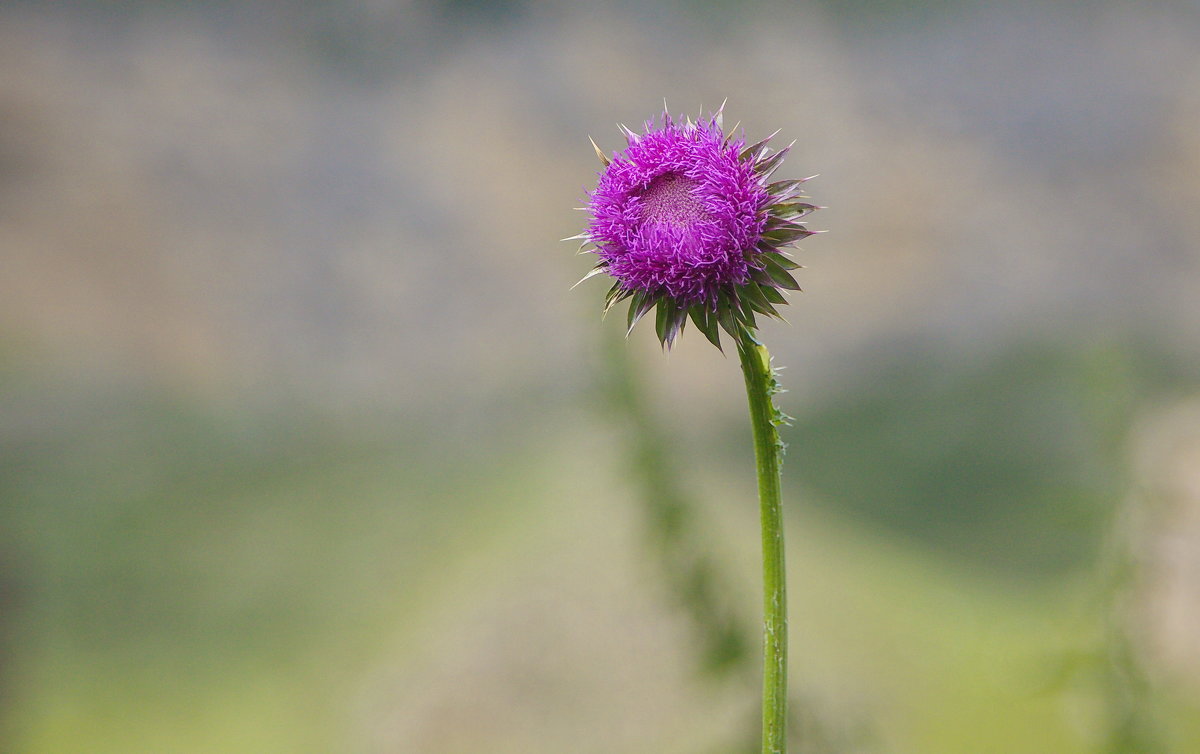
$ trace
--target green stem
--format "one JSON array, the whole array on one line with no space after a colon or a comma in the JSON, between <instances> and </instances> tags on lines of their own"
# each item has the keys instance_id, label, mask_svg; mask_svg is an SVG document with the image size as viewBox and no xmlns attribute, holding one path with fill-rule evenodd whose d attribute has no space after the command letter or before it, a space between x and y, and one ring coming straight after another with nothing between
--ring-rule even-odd
<instances>
[{"instance_id":1,"label":"green stem","mask_svg":"<svg viewBox=\"0 0 1200 754\"><path fill-rule=\"evenodd\" d=\"M746 385L754 439L761 514L763 561L764 616L763 729L762 754L782 754L786 751L787 689L787 615L782 515L780 497L780 459L782 447L776 427L782 417L774 406L772 396L777 390L767 349L757 341L752 331L743 331L737 345Z\"/></svg>"}]
</instances>

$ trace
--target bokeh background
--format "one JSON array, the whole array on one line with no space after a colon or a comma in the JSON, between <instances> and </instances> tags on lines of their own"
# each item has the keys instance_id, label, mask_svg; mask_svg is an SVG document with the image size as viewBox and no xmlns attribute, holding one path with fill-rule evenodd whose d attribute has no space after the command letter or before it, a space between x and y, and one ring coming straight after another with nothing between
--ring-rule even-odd
<instances>
[{"instance_id":1,"label":"bokeh background","mask_svg":"<svg viewBox=\"0 0 1200 754\"><path fill-rule=\"evenodd\" d=\"M616 754L753 752L757 726L757 508L740 370L692 331L665 357L647 329L623 340L619 318L599 319L603 282L567 289L591 264L558 240L581 230L580 206L599 169L587 135L611 152L623 143L614 124L721 104L753 141L778 128L797 144L781 175L813 179L814 226L832 231L803 243L802 296L763 335L786 370L786 475L796 752L912 754L1200 751L1200 38L1200 8L1193 2L812 2L808 3L291 0L210 3L57 1L0 3L0 751L22 753Z\"/></svg>"}]
</instances>

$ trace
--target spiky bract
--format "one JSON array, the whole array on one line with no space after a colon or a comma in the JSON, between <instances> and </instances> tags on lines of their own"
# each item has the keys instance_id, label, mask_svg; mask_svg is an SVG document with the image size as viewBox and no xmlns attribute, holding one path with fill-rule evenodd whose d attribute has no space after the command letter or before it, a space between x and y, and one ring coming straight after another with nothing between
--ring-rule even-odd
<instances>
[{"instance_id":1,"label":"spiky bract","mask_svg":"<svg viewBox=\"0 0 1200 754\"><path fill-rule=\"evenodd\" d=\"M755 329L755 314L780 317L776 306L787 303L779 289L800 290L789 271L799 267L783 249L812 233L799 220L818 207L802 201L801 184L808 179L768 182L791 146L775 151L766 145L773 136L747 147L740 131L723 132L722 109L700 120L674 119L665 110L660 123L647 121L642 135L621 126L629 144L611 159L595 148L605 168L587 206L592 218L586 231L576 238L583 241L581 251L593 251L600 259L585 278L604 272L616 279L606 296L606 312L617 303L629 298L628 330L652 309L656 309L656 334L664 347L670 347L689 319L720 349L720 328L738 340L740 332Z\"/></svg>"}]
</instances>

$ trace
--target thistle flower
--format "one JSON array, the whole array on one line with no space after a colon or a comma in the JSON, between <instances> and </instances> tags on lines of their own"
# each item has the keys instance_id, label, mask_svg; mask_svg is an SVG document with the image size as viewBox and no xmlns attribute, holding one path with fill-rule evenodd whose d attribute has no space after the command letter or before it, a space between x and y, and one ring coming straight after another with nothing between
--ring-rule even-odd
<instances>
[{"instance_id":1,"label":"thistle flower","mask_svg":"<svg viewBox=\"0 0 1200 754\"><path fill-rule=\"evenodd\" d=\"M776 151L766 145L778 132L748 147L737 126L726 135L722 122L723 106L708 117L673 119L665 107L660 124L648 120L641 135L621 126L628 143L624 151L609 158L592 142L604 168L587 208L592 217L585 232L568 240L582 240L581 253L594 252L600 259L584 280L604 272L616 279L606 296L605 313L621 300L630 299L627 321L628 331L649 311L656 308L656 334L664 348L669 348L690 319L720 349L719 327L737 341L740 330L754 331L756 314L782 318L775 306L788 303L780 289L800 290L790 271L799 268L784 249L812 233L799 221L818 207L802 201L801 184L808 179L768 182L792 146Z\"/></svg>"},{"instance_id":2,"label":"thistle flower","mask_svg":"<svg viewBox=\"0 0 1200 754\"><path fill-rule=\"evenodd\" d=\"M780 390L767 348L757 338L756 314L782 318L775 306L787 303L780 289L800 290L790 272L798 267L784 249L812 233L799 221L819 207L801 201L800 186L806 179L768 182L792 145L776 152L766 144L775 134L748 147L736 126L728 135L722 125L723 106L707 118L673 120L665 105L660 125L648 120L641 135L620 126L628 141L626 149L610 158L592 141L604 169L589 201L590 224L578 237L581 252L595 253L600 259L582 281L604 272L616 279L606 297L605 313L618 302L630 298L627 334L650 309L656 309L656 334L664 349L671 346L690 318L712 343L721 349L720 329L724 329L735 343L744 376L754 440L763 542L763 754L783 754L787 738L787 611L783 540L780 464L783 446L777 429L786 419L773 400Z\"/></svg>"}]
</instances>

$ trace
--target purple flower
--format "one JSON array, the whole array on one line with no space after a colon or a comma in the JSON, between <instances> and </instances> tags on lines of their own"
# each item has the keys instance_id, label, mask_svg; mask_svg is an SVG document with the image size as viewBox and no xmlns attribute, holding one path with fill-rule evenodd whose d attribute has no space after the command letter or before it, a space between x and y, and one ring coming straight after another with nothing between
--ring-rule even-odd
<instances>
[{"instance_id":1,"label":"purple flower","mask_svg":"<svg viewBox=\"0 0 1200 754\"><path fill-rule=\"evenodd\" d=\"M755 313L779 317L775 305L787 303L779 289L799 290L789 271L798 267L781 249L812 233L797 221L818 207L798 201L801 181L767 182L790 148L775 151L766 146L771 137L746 148L743 135L723 132L721 109L707 118L675 120L664 110L660 126L649 120L642 135L621 126L628 140L627 148L610 159L595 147L605 169L587 207L592 216L586 232L576 237L600 259L587 277L603 272L617 279L608 294L605 311L625 298L630 298L628 329L657 305L656 330L664 347L669 347L684 327L688 317L719 348L719 326L737 338L739 331L755 329Z\"/></svg>"}]
</instances>

